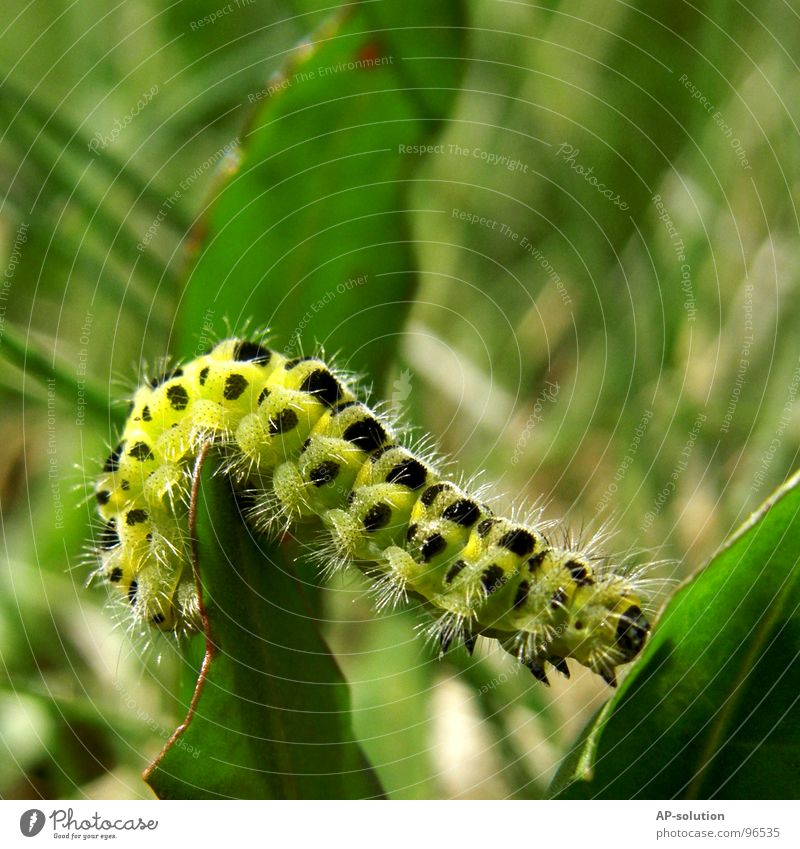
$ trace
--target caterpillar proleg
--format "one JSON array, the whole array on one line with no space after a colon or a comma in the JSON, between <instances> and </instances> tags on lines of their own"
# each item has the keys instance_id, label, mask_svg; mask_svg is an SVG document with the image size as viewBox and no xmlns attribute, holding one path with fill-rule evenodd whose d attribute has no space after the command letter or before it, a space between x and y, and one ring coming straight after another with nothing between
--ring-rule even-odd
<instances>
[{"instance_id":1,"label":"caterpillar proleg","mask_svg":"<svg viewBox=\"0 0 800 849\"><path fill-rule=\"evenodd\" d=\"M650 632L634 577L570 542L553 543L546 524L513 520L496 514L486 503L443 475L400 440L393 425L362 403L347 379L316 357L288 358L256 341L227 338L205 354L138 388L121 439L97 479L95 495L103 525L95 544L101 562L96 572L121 594L135 619L165 631L190 632L202 627L187 538L187 512L193 462L203 445L213 442L223 454L225 472L253 497L247 520L261 533L318 525L324 532L320 556L332 569L355 563L374 581L380 605L411 596L434 614L429 631L444 651L457 640L471 652L478 636L495 639L545 683L548 663L566 675L570 657L614 684L616 667L636 657Z\"/></svg>"}]
</instances>

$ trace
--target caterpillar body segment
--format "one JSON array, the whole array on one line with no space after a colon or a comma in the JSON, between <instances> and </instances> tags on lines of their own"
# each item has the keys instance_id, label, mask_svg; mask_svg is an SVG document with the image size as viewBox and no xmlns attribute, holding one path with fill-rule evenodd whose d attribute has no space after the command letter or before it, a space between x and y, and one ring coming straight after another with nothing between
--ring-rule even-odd
<instances>
[{"instance_id":1,"label":"caterpillar body segment","mask_svg":"<svg viewBox=\"0 0 800 849\"><path fill-rule=\"evenodd\" d=\"M614 668L638 655L650 629L633 579L572 546L551 544L544 524L514 521L498 516L478 498L439 474L433 465L402 444L391 424L363 404L345 379L317 358L288 358L253 341L228 338L208 353L138 388L120 442L106 462L94 489L103 526L95 543L101 562L97 572L120 594L136 619L166 631L187 632L201 627L187 536L191 468L201 446L214 442L224 454L224 471L253 496L248 520L260 532L273 533L315 522L324 532L318 558L331 570L353 562L373 580L379 607L410 597L421 600L434 618L429 630L444 651L457 639L471 651L478 636L492 637L546 683L546 663L567 675L570 657L614 683Z\"/></svg>"}]
</instances>

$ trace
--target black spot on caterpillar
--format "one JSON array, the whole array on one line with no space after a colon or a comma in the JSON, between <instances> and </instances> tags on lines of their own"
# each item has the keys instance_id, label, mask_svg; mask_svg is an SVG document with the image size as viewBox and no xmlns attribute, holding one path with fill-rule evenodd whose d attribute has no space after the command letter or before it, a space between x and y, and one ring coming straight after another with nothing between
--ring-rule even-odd
<instances>
[{"instance_id":1,"label":"black spot on caterpillar","mask_svg":"<svg viewBox=\"0 0 800 849\"><path fill-rule=\"evenodd\" d=\"M272 353L269 349L257 343L244 340L236 343L233 353L233 359L240 362L252 362L261 365L266 365L270 360Z\"/></svg>"},{"instance_id":2,"label":"black spot on caterpillar","mask_svg":"<svg viewBox=\"0 0 800 849\"><path fill-rule=\"evenodd\" d=\"M156 389L156 388L172 378L182 376L183 371L179 368L177 368L152 378L149 382L149 384L152 389Z\"/></svg>"},{"instance_id":3,"label":"black spot on caterpillar","mask_svg":"<svg viewBox=\"0 0 800 849\"><path fill-rule=\"evenodd\" d=\"M554 544L540 523L503 519L402 444L393 426L360 402L350 384L325 363L313 357L289 359L255 341L227 339L206 354L138 388L120 443L106 462L95 486L97 508L104 523L95 547L101 562L97 571L121 594L137 622L148 623L163 631L189 632L202 627L189 554L185 511L193 462L202 446L213 442L223 453L225 471L250 497L247 519L258 532L270 533L315 519L326 531L321 557L334 564L356 563L375 580L380 605L413 595L435 616L427 632L444 651L457 638L472 652L478 635L496 640L544 683L547 662L566 675L570 657L614 683L614 669L638 655L650 631L634 577L573 543Z\"/></svg>"},{"instance_id":4,"label":"black spot on caterpillar","mask_svg":"<svg viewBox=\"0 0 800 849\"><path fill-rule=\"evenodd\" d=\"M107 459L103 467L103 470L108 472L117 471L119 467L119 459L122 451L123 445L121 442L112 452Z\"/></svg>"}]
</instances>

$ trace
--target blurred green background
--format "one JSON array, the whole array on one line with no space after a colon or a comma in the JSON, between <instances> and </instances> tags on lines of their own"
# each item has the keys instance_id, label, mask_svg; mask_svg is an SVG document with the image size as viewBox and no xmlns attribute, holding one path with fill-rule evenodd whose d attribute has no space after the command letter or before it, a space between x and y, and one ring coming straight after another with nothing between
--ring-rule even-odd
<instances>
[{"instance_id":1,"label":"blurred green background","mask_svg":"<svg viewBox=\"0 0 800 849\"><path fill-rule=\"evenodd\" d=\"M361 309L358 286L315 311L299 268L255 291L276 313L248 313L248 288L187 286L213 188L236 164L231 143L246 136L266 98L256 98L296 45L331 11L321 2L225 3L215 0L162 4L8 0L0 44L1 324L0 490L3 540L0 601L0 797L148 798L139 775L182 717L175 700L183 661L173 642L133 638L104 611L105 592L84 586L91 565L83 553L93 512L85 484L114 441L121 407L93 407L88 396L122 399L139 380L139 363L193 350L203 332L197 304L215 295L212 323L301 326L303 345L323 344L372 378L376 396L438 444L465 474L493 484L511 504L544 499L547 514L578 528L609 523L613 549L664 562L652 574L676 581L693 572L797 464L800 435L797 234L800 18L789 5L667 4L652 2L471 2L459 31L463 77L443 67L432 33L420 34L412 84L454 97L427 157L393 148L398 215L385 227L415 251L418 277L410 269L370 281L369 309ZM410 610L377 617L358 575L334 579L321 592L326 636L352 688L354 728L389 794L397 798L541 796L570 741L609 692L597 677L579 672L546 691L485 645L473 664L456 653L439 662L414 634L421 617ZM357 131L365 148L384 143L382 123L365 114ZM309 112L308 138L325 134ZM268 229L252 214L247 227ZM276 348L297 343L275 336Z\"/></svg>"}]
</instances>

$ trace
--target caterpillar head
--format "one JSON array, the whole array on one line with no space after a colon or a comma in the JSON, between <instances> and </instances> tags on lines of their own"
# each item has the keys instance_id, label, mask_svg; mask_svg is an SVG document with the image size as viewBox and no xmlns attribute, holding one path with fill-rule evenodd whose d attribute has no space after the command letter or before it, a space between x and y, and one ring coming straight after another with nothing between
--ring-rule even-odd
<instances>
[{"instance_id":1,"label":"caterpillar head","mask_svg":"<svg viewBox=\"0 0 800 849\"><path fill-rule=\"evenodd\" d=\"M630 587L615 580L580 587L576 592L569 607L569 614L559 641L563 653L574 658L599 674L611 684L615 684L614 667L628 663L636 657L643 647L651 626L643 613L641 600Z\"/></svg>"}]
</instances>

